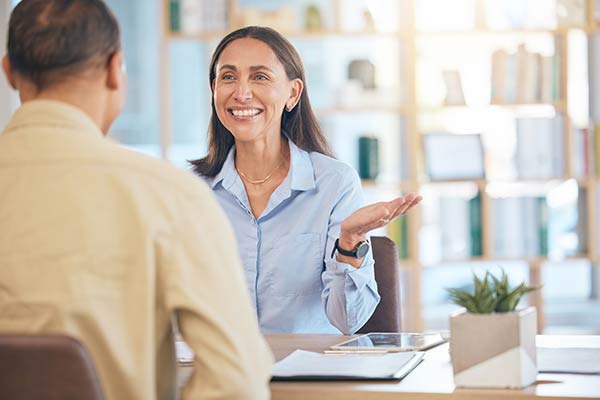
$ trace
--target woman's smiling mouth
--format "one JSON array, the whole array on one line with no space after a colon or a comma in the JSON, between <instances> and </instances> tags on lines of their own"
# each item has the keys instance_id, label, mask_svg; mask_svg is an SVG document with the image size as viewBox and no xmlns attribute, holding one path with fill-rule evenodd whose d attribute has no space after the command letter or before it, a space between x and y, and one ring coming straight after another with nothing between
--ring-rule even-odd
<instances>
[{"instance_id":1,"label":"woman's smiling mouth","mask_svg":"<svg viewBox=\"0 0 600 400\"><path fill-rule=\"evenodd\" d=\"M237 109L233 109L229 108L228 112L235 117L239 117L246 118L253 117L261 113L262 113L263 110L255 108Z\"/></svg>"}]
</instances>

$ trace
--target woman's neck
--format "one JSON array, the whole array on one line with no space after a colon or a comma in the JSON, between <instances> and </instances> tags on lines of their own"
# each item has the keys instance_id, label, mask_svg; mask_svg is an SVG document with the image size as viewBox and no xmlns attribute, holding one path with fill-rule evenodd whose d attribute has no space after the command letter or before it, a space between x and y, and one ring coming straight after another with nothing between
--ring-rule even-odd
<instances>
[{"instance_id":1,"label":"woman's neck","mask_svg":"<svg viewBox=\"0 0 600 400\"><path fill-rule=\"evenodd\" d=\"M280 137L275 141L240 142L236 141L235 165L238 171L248 179L253 180L261 180L273 173L274 169L278 169L285 164L285 160L289 158L289 147L287 141Z\"/></svg>"}]
</instances>

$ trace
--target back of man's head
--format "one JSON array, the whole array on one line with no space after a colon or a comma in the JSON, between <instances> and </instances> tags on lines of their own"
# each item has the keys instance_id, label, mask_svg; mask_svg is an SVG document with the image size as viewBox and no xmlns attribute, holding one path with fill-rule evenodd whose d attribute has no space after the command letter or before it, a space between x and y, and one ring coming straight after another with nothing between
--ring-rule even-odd
<instances>
[{"instance_id":1,"label":"back of man's head","mask_svg":"<svg viewBox=\"0 0 600 400\"><path fill-rule=\"evenodd\" d=\"M56 84L60 84L70 77L102 67L114 53L120 50L120 35L117 20L102 0L22 0L12 12L9 25L8 40L8 58L13 71L29 81L40 91Z\"/></svg>"}]
</instances>

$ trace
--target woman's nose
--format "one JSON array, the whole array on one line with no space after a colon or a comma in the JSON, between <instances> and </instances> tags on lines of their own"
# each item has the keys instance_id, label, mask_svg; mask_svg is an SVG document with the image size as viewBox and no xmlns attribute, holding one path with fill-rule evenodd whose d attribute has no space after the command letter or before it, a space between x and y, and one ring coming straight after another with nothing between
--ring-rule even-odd
<instances>
[{"instance_id":1,"label":"woman's nose","mask_svg":"<svg viewBox=\"0 0 600 400\"><path fill-rule=\"evenodd\" d=\"M239 81L236 86L234 93L234 99L240 101L244 101L249 99L252 97L252 93L250 87L246 82L240 81Z\"/></svg>"}]
</instances>

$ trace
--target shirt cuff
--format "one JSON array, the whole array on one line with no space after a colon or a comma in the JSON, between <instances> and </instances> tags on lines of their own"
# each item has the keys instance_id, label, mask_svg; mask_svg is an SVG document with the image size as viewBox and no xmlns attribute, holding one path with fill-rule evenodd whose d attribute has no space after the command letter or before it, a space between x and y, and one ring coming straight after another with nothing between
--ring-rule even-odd
<instances>
[{"instance_id":1,"label":"shirt cuff","mask_svg":"<svg viewBox=\"0 0 600 400\"><path fill-rule=\"evenodd\" d=\"M374 280L374 263L371 255L369 254L364 258L362 263L360 267L356 268L349 264L337 261L335 261L336 265L336 270L342 272L346 277L350 278L358 290L360 291L368 284Z\"/></svg>"}]
</instances>

